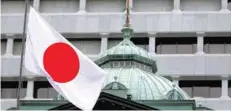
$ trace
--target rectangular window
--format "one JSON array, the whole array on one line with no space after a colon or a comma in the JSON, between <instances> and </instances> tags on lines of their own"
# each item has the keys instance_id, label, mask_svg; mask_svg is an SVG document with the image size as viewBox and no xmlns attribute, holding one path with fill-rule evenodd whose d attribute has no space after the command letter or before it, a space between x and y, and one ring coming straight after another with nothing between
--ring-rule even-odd
<instances>
[{"instance_id":1,"label":"rectangular window","mask_svg":"<svg viewBox=\"0 0 231 111\"><path fill-rule=\"evenodd\" d=\"M4 55L6 52L7 40L8 39L1 39L1 55Z\"/></svg>"},{"instance_id":2,"label":"rectangular window","mask_svg":"<svg viewBox=\"0 0 231 111\"><path fill-rule=\"evenodd\" d=\"M78 39L70 38L72 39L68 39L73 45L85 54L99 54L100 52L101 44L101 40L99 39L95 39L93 38L89 39L91 38L87 39Z\"/></svg>"},{"instance_id":3,"label":"rectangular window","mask_svg":"<svg viewBox=\"0 0 231 111\"><path fill-rule=\"evenodd\" d=\"M123 12L125 8L125 0L86 0L86 8L87 12Z\"/></svg>"},{"instance_id":4,"label":"rectangular window","mask_svg":"<svg viewBox=\"0 0 231 111\"><path fill-rule=\"evenodd\" d=\"M122 38L109 38L108 41L108 49L109 49L119 44L122 40Z\"/></svg>"},{"instance_id":5,"label":"rectangular window","mask_svg":"<svg viewBox=\"0 0 231 111\"><path fill-rule=\"evenodd\" d=\"M191 97L196 97L213 98L217 98L221 96L221 81L217 80L207 80L203 81L197 80L198 81L190 80L179 81L179 86Z\"/></svg>"},{"instance_id":6,"label":"rectangular window","mask_svg":"<svg viewBox=\"0 0 231 111\"><path fill-rule=\"evenodd\" d=\"M181 0L180 2L181 10L186 11L217 11L221 9L221 0Z\"/></svg>"},{"instance_id":7,"label":"rectangular window","mask_svg":"<svg viewBox=\"0 0 231 111\"><path fill-rule=\"evenodd\" d=\"M41 0L40 3L40 12L45 13L64 13L77 12L79 9L79 0Z\"/></svg>"},{"instance_id":8,"label":"rectangular window","mask_svg":"<svg viewBox=\"0 0 231 111\"><path fill-rule=\"evenodd\" d=\"M1 98L5 98L9 99L13 98L17 98L17 97L18 81L1 81ZM20 91L21 91L20 94L20 98L24 98L26 96L26 92L27 82L25 81L22 82L22 87Z\"/></svg>"},{"instance_id":9,"label":"rectangular window","mask_svg":"<svg viewBox=\"0 0 231 111\"><path fill-rule=\"evenodd\" d=\"M25 9L25 1L23 0L2 0L1 3L1 13L24 13ZM33 5L33 0L29 0L30 5Z\"/></svg>"},{"instance_id":10,"label":"rectangular window","mask_svg":"<svg viewBox=\"0 0 231 111\"><path fill-rule=\"evenodd\" d=\"M231 54L231 37L205 37L204 40L204 49L205 53L214 54Z\"/></svg>"},{"instance_id":11,"label":"rectangular window","mask_svg":"<svg viewBox=\"0 0 231 111\"><path fill-rule=\"evenodd\" d=\"M34 97L37 98L54 98L55 97L57 93L53 93L56 91L51 91L54 89L51 89L52 87L48 81L35 81L34 84Z\"/></svg>"},{"instance_id":12,"label":"rectangular window","mask_svg":"<svg viewBox=\"0 0 231 111\"><path fill-rule=\"evenodd\" d=\"M228 0L228 8L231 12L231 0Z\"/></svg>"},{"instance_id":13,"label":"rectangular window","mask_svg":"<svg viewBox=\"0 0 231 111\"><path fill-rule=\"evenodd\" d=\"M159 54L192 54L196 52L196 48L197 38L195 37L162 37L160 38L156 38L156 53Z\"/></svg>"},{"instance_id":14,"label":"rectangular window","mask_svg":"<svg viewBox=\"0 0 231 111\"><path fill-rule=\"evenodd\" d=\"M20 55L22 50L22 39L14 39L13 52L14 55Z\"/></svg>"},{"instance_id":15,"label":"rectangular window","mask_svg":"<svg viewBox=\"0 0 231 111\"><path fill-rule=\"evenodd\" d=\"M131 41L137 46L144 49L144 50L148 51L149 47L148 49L149 41L148 37L134 37L130 39L132 40Z\"/></svg>"},{"instance_id":16,"label":"rectangular window","mask_svg":"<svg viewBox=\"0 0 231 111\"><path fill-rule=\"evenodd\" d=\"M228 88L229 86L228 93L229 97L231 97L231 80L229 80L228 83Z\"/></svg>"},{"instance_id":17,"label":"rectangular window","mask_svg":"<svg viewBox=\"0 0 231 111\"><path fill-rule=\"evenodd\" d=\"M133 10L136 12L158 12L167 11L171 11L173 8L173 0L133 0L133 5L134 3Z\"/></svg>"}]
</instances>

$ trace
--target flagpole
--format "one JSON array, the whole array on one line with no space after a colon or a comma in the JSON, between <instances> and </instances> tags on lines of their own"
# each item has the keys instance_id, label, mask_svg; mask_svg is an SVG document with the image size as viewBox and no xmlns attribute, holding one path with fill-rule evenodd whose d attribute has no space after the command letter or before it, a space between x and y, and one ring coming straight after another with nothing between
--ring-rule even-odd
<instances>
[{"instance_id":1,"label":"flagpole","mask_svg":"<svg viewBox=\"0 0 231 111\"><path fill-rule=\"evenodd\" d=\"M20 102L20 91L22 84L21 86L22 82L22 74L23 64L24 52L25 48L26 34L27 20L27 16L28 10L29 0L25 0L25 5L24 20L23 28L22 41L22 48L21 55L20 66L19 79L18 83L17 96L17 105L16 109L19 110Z\"/></svg>"}]
</instances>

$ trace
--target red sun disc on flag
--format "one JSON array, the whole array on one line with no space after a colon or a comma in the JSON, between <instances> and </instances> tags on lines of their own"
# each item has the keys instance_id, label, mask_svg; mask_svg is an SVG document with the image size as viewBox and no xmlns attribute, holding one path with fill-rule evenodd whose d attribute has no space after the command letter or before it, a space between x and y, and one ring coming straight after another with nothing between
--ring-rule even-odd
<instances>
[{"instance_id":1,"label":"red sun disc on flag","mask_svg":"<svg viewBox=\"0 0 231 111\"><path fill-rule=\"evenodd\" d=\"M80 67L79 58L75 50L69 45L68 44L59 42L60 43L55 43L51 45L46 49L44 53L43 62L44 68L54 81L61 83L65 83L70 81L74 79L77 75Z\"/></svg>"}]
</instances>

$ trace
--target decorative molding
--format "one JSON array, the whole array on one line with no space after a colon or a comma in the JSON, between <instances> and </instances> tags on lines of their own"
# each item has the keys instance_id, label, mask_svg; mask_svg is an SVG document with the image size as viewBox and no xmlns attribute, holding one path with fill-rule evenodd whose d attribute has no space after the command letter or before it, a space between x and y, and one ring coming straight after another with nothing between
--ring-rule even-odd
<instances>
[{"instance_id":1,"label":"decorative molding","mask_svg":"<svg viewBox=\"0 0 231 111\"><path fill-rule=\"evenodd\" d=\"M149 32L147 33L148 37L156 37L157 35L157 33L155 32Z\"/></svg>"},{"instance_id":2,"label":"decorative molding","mask_svg":"<svg viewBox=\"0 0 231 111\"><path fill-rule=\"evenodd\" d=\"M221 80L228 80L230 78L229 75L222 75L220 76Z\"/></svg>"},{"instance_id":3,"label":"decorative molding","mask_svg":"<svg viewBox=\"0 0 231 111\"><path fill-rule=\"evenodd\" d=\"M198 32L196 33L197 37L204 37L205 36L205 32Z\"/></svg>"},{"instance_id":4,"label":"decorative molding","mask_svg":"<svg viewBox=\"0 0 231 111\"><path fill-rule=\"evenodd\" d=\"M15 34L4 34L6 35L6 39L15 39L16 38Z\"/></svg>"},{"instance_id":5,"label":"decorative molding","mask_svg":"<svg viewBox=\"0 0 231 111\"><path fill-rule=\"evenodd\" d=\"M108 33L100 33L100 37L103 38L107 38L111 35Z\"/></svg>"},{"instance_id":6,"label":"decorative molding","mask_svg":"<svg viewBox=\"0 0 231 111\"><path fill-rule=\"evenodd\" d=\"M174 80L180 80L180 76L172 76L170 77Z\"/></svg>"}]
</instances>

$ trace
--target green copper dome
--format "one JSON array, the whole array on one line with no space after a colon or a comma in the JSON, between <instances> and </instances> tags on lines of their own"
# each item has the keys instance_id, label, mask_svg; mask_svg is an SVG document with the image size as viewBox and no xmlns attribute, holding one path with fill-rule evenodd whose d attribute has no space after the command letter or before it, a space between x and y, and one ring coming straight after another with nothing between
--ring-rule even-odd
<instances>
[{"instance_id":1,"label":"green copper dome","mask_svg":"<svg viewBox=\"0 0 231 111\"><path fill-rule=\"evenodd\" d=\"M165 78L161 76L157 75L153 75L152 73L145 71L142 70L138 68L105 68L104 70L108 73L107 77L105 81L104 86L105 86L116 81L115 80L114 78L116 77L117 78L116 82L117 82L123 85L127 88L129 92L132 96L132 100L157 100L170 99L174 99L174 94L177 100L182 100L189 99L189 96L182 90L177 86L174 86L174 84L172 82Z\"/></svg>"},{"instance_id":2,"label":"green copper dome","mask_svg":"<svg viewBox=\"0 0 231 111\"><path fill-rule=\"evenodd\" d=\"M156 62L149 56L148 52L143 49L136 46L130 40L133 30L130 26L129 22L128 15L127 16L126 23L122 30L123 36L123 40L117 45L104 52L99 59L94 62L101 67L101 68L107 72L107 76L104 85L103 91L119 96L123 97L127 94L127 98L134 100L165 100L163 99L172 100L186 100L190 98L186 93L173 83L169 80L161 76L155 74L157 70Z\"/></svg>"},{"instance_id":3,"label":"green copper dome","mask_svg":"<svg viewBox=\"0 0 231 111\"><path fill-rule=\"evenodd\" d=\"M146 51L142 48L139 47L135 45L134 44L131 40L130 42L131 34L133 31L130 27L126 27L122 29L123 35L123 39L124 37L123 41L122 41L117 45L111 48L104 53L103 52L102 57L104 57L108 55L128 55L133 54L147 58L151 58L150 57L147 51Z\"/></svg>"}]
</instances>

